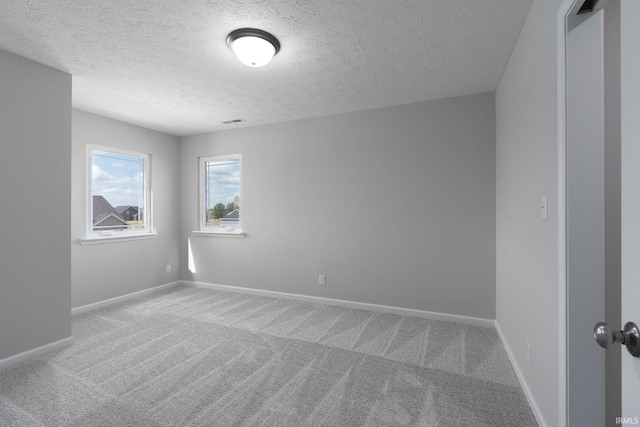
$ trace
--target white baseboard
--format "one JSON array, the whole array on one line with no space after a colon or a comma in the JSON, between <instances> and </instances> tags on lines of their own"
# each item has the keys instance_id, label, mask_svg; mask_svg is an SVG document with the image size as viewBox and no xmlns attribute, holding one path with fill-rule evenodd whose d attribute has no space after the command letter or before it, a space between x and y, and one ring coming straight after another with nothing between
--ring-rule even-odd
<instances>
[{"instance_id":1,"label":"white baseboard","mask_svg":"<svg viewBox=\"0 0 640 427\"><path fill-rule=\"evenodd\" d=\"M177 281L147 289L128 294L86 305L77 307L72 309L72 315L79 314L88 311L103 307L120 302L138 297L172 287L179 285L181 282Z\"/></svg>"},{"instance_id":2,"label":"white baseboard","mask_svg":"<svg viewBox=\"0 0 640 427\"><path fill-rule=\"evenodd\" d=\"M0 371L29 360L42 356L51 352L56 351L71 345L75 342L73 336L60 340L23 352L4 359L0 360Z\"/></svg>"},{"instance_id":3,"label":"white baseboard","mask_svg":"<svg viewBox=\"0 0 640 427\"><path fill-rule=\"evenodd\" d=\"M536 419L540 427L548 427L549 425L546 421L534 397L522 372L509 345L496 320L495 323L495 328L506 352L517 377L521 387Z\"/></svg>"},{"instance_id":4,"label":"white baseboard","mask_svg":"<svg viewBox=\"0 0 640 427\"><path fill-rule=\"evenodd\" d=\"M494 328L495 320L435 312L390 306L343 300L289 293L232 286L190 281L181 281L182 285L218 290L256 295L293 300L350 308L423 318L435 320L451 322L483 327Z\"/></svg>"}]
</instances>

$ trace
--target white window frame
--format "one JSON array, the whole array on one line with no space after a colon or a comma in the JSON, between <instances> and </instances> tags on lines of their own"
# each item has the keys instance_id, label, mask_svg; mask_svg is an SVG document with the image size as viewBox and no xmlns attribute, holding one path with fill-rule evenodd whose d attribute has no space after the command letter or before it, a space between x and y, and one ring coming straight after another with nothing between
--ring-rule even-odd
<instances>
[{"instance_id":1,"label":"white window frame","mask_svg":"<svg viewBox=\"0 0 640 427\"><path fill-rule=\"evenodd\" d=\"M205 164L211 162L217 162L234 159L238 159L240 167L240 176L239 193L241 206L243 206L242 177L242 154L225 154L221 155L217 155L198 157L199 179L198 230L193 233L200 236L216 236L239 237L245 237L246 233L243 231L242 208L240 212L239 223L239 228L229 228L208 226L207 223L206 201L207 187L205 169Z\"/></svg>"},{"instance_id":2,"label":"white window frame","mask_svg":"<svg viewBox=\"0 0 640 427\"><path fill-rule=\"evenodd\" d=\"M106 146L99 145L91 143L87 143L86 148L86 190L86 221L85 238L80 240L80 244L86 244L101 243L152 238L158 234L154 232L153 223L152 186L151 181L151 154L137 152ZM94 150L123 155L138 157L144 159L144 200L143 211L145 215L145 227L136 229L113 230L93 231L93 154Z\"/></svg>"}]
</instances>

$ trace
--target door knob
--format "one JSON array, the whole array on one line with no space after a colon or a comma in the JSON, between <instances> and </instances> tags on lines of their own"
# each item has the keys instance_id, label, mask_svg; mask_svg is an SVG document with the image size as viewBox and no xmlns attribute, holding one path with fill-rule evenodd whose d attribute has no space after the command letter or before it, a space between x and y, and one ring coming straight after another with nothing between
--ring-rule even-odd
<instances>
[{"instance_id":1,"label":"door knob","mask_svg":"<svg viewBox=\"0 0 640 427\"><path fill-rule=\"evenodd\" d=\"M625 346L630 354L635 357L640 357L640 333L638 328L635 323L631 322L627 323L622 331L614 331L607 323L599 322L594 326L594 337L597 343L602 347L606 349L610 348L617 342Z\"/></svg>"}]
</instances>

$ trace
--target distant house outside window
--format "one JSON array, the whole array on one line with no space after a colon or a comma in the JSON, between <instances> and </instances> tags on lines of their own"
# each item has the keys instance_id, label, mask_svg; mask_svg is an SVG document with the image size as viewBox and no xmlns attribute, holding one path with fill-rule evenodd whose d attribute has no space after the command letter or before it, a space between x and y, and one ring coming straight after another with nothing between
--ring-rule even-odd
<instances>
[{"instance_id":1,"label":"distant house outside window","mask_svg":"<svg viewBox=\"0 0 640 427\"><path fill-rule=\"evenodd\" d=\"M199 158L200 180L200 231L207 231L225 233L238 233L242 232L241 221L241 154L236 154L204 157Z\"/></svg>"},{"instance_id":2,"label":"distant house outside window","mask_svg":"<svg viewBox=\"0 0 640 427\"><path fill-rule=\"evenodd\" d=\"M87 238L100 238L143 234L151 232L150 173L150 155L145 154L89 144L87 148L88 158L88 174Z\"/></svg>"}]
</instances>

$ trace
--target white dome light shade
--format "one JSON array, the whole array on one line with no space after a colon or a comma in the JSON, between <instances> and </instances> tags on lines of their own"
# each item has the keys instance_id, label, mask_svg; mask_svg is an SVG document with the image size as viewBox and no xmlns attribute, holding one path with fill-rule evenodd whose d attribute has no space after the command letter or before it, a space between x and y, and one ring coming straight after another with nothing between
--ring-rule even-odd
<instances>
[{"instance_id":1,"label":"white dome light shade","mask_svg":"<svg viewBox=\"0 0 640 427\"><path fill-rule=\"evenodd\" d=\"M254 67L260 67L269 63L275 54L275 47L270 43L262 38L250 36L246 36L238 39L233 42L231 47L234 53L239 60L246 65Z\"/></svg>"},{"instance_id":2,"label":"white dome light shade","mask_svg":"<svg viewBox=\"0 0 640 427\"><path fill-rule=\"evenodd\" d=\"M260 30L254 29L241 29L233 31L228 37L227 43L239 60L246 65L253 67L261 67L269 63L273 57L277 54L280 48L280 44L276 38L270 34Z\"/></svg>"}]
</instances>

